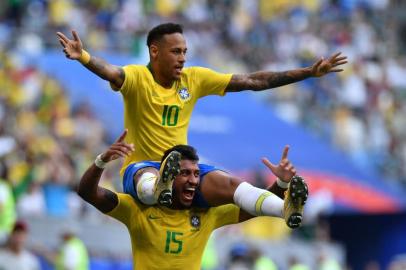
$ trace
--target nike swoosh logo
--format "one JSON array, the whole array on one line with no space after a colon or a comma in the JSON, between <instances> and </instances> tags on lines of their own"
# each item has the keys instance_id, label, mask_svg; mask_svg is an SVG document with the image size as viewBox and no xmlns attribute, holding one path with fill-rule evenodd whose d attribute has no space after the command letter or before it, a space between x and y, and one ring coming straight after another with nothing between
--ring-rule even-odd
<instances>
[{"instance_id":1,"label":"nike swoosh logo","mask_svg":"<svg viewBox=\"0 0 406 270\"><path fill-rule=\"evenodd\" d=\"M151 214L147 217L150 219L161 219L161 217L155 216Z\"/></svg>"}]
</instances>

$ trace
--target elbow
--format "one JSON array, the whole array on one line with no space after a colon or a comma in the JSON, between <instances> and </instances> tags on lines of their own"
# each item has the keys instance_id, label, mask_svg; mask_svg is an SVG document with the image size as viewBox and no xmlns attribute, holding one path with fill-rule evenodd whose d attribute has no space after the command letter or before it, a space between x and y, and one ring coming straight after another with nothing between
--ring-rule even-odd
<instances>
[{"instance_id":1,"label":"elbow","mask_svg":"<svg viewBox=\"0 0 406 270\"><path fill-rule=\"evenodd\" d=\"M77 195L83 199L85 199L85 194L83 189L79 184L79 186L76 191Z\"/></svg>"},{"instance_id":2,"label":"elbow","mask_svg":"<svg viewBox=\"0 0 406 270\"><path fill-rule=\"evenodd\" d=\"M84 200L88 202L89 200L89 194L84 187L80 184L79 185L76 191L77 195L83 199Z\"/></svg>"}]
</instances>

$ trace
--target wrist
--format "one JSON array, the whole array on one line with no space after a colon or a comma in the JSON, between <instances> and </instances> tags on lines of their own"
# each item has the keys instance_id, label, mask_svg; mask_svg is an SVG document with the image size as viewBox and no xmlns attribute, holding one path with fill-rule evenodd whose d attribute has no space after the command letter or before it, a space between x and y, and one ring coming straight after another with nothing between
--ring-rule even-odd
<instances>
[{"instance_id":1,"label":"wrist","mask_svg":"<svg viewBox=\"0 0 406 270\"><path fill-rule=\"evenodd\" d=\"M95 166L101 169L104 169L106 167L107 163L108 162L103 161L102 158L102 154L99 154L96 158L94 162Z\"/></svg>"},{"instance_id":2,"label":"wrist","mask_svg":"<svg viewBox=\"0 0 406 270\"><path fill-rule=\"evenodd\" d=\"M90 61L91 56L90 55L86 50L82 49L81 54L81 55L78 59L79 62L84 65L88 64Z\"/></svg>"},{"instance_id":3,"label":"wrist","mask_svg":"<svg viewBox=\"0 0 406 270\"><path fill-rule=\"evenodd\" d=\"M313 66L309 66L309 67L304 68L304 73L305 73L307 77L316 77L313 71Z\"/></svg>"},{"instance_id":4,"label":"wrist","mask_svg":"<svg viewBox=\"0 0 406 270\"><path fill-rule=\"evenodd\" d=\"M277 184L280 188L287 189L289 185L289 182L286 182L282 180L279 178L278 177L276 181L277 183Z\"/></svg>"}]
</instances>

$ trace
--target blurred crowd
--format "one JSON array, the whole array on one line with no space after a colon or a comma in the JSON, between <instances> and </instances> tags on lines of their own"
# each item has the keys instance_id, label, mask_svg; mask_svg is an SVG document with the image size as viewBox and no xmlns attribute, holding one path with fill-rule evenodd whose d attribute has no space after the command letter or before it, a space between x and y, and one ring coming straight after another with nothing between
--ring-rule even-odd
<instances>
[{"instance_id":1,"label":"blurred crowd","mask_svg":"<svg viewBox=\"0 0 406 270\"><path fill-rule=\"evenodd\" d=\"M68 33L72 29L77 29L86 47L92 51L103 50L128 53L134 56L146 56L145 33L159 22L174 21L185 24L188 46L188 58L200 60L217 70L228 72L250 72L262 69L279 71L312 64L317 58L339 51L348 56L349 62L340 76L329 76L321 80L310 80L287 87L282 91L264 93L261 97L286 120L305 126L323 139L330 141L343 151L347 152L360 168L381 173L387 179L394 179L406 184L406 136L404 115L406 111L405 98L406 79L402 75L406 71L405 50L405 41L401 34L404 30L405 20L398 11L405 5L402 1L376 0L293 0L258 1L230 0L159 0L154 1L138 0L122 0L118 1L96 0L89 1L75 0L9 0L0 11L0 44L4 48L31 54L39 53L51 47L58 46L54 33L59 29Z\"/></svg>"},{"instance_id":2,"label":"blurred crowd","mask_svg":"<svg viewBox=\"0 0 406 270\"><path fill-rule=\"evenodd\" d=\"M22 216L39 216L44 215L63 216L80 214L81 201L74 191L86 166L92 163L96 155L106 148L104 127L93 115L90 108L87 104L79 104L72 109L65 92L59 82L31 66L20 66L12 61L9 55L0 51L0 157L0 169L2 181L10 185L18 214ZM6 201L5 190L0 197L0 202ZM111 185L110 178L107 174L106 185ZM11 228L12 218L10 218L9 228ZM2 189L7 190L5 184Z\"/></svg>"},{"instance_id":3,"label":"blurred crowd","mask_svg":"<svg viewBox=\"0 0 406 270\"><path fill-rule=\"evenodd\" d=\"M340 51L350 58L344 72L336 76L328 76L320 80L309 80L285 87L278 91L268 91L257 95L287 121L304 126L322 139L331 141L338 148L347 153L360 168L380 173L386 179L406 183L406 118L401 116L406 114L406 76L405 45L401 37L404 21L396 15L403 1L375 0L192 0L89 0L2 0L0 11L0 179L0 211L4 212L0 224L0 240L4 240L13 227L16 217L49 215L58 216L80 215L86 208L73 191L86 167L106 146L106 134L100 120L94 116L88 104L71 104L64 89L58 81L25 61L23 56L40 54L51 48L59 47L54 32L77 29L83 42L90 51L109 50L138 57L146 55L145 36L148 30L158 23L172 21L184 23L188 45L188 57L224 72L250 72L262 69L278 71L310 65L318 58ZM108 170L103 184L115 190L119 188L117 166Z\"/></svg>"}]
</instances>

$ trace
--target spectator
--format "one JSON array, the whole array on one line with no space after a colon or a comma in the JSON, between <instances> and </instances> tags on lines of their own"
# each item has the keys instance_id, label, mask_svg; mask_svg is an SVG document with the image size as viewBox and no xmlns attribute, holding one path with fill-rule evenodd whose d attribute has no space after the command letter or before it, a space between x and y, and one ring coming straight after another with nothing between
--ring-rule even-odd
<instances>
[{"instance_id":1,"label":"spectator","mask_svg":"<svg viewBox=\"0 0 406 270\"><path fill-rule=\"evenodd\" d=\"M17 221L14 225L13 229L10 235L4 248L0 249L0 269L5 270L40 270L40 264L38 258L26 249L26 242L28 234L28 229L27 224L22 221Z\"/></svg>"},{"instance_id":2,"label":"spectator","mask_svg":"<svg viewBox=\"0 0 406 270\"><path fill-rule=\"evenodd\" d=\"M0 244L4 243L12 229L16 219L15 206L14 198L11 187L6 179L8 179L6 167L2 166L0 168L1 172L0 179Z\"/></svg>"},{"instance_id":3,"label":"spectator","mask_svg":"<svg viewBox=\"0 0 406 270\"><path fill-rule=\"evenodd\" d=\"M19 215L25 217L40 216L44 216L46 213L46 209L44 195L42 191L42 188L40 184L36 182L32 182L29 186L28 191L21 196L17 204L17 211Z\"/></svg>"},{"instance_id":4,"label":"spectator","mask_svg":"<svg viewBox=\"0 0 406 270\"><path fill-rule=\"evenodd\" d=\"M268 257L261 253L261 251L257 249L253 249L252 251L252 255L254 260L254 270L276 270L278 269L275 263Z\"/></svg>"},{"instance_id":5,"label":"spectator","mask_svg":"<svg viewBox=\"0 0 406 270\"><path fill-rule=\"evenodd\" d=\"M86 247L81 239L76 236L72 227L68 227L70 228L66 228L62 235L63 242L60 248L55 264L55 270L63 270L67 269L72 270L85 270L89 269L89 260L88 253Z\"/></svg>"}]
</instances>

